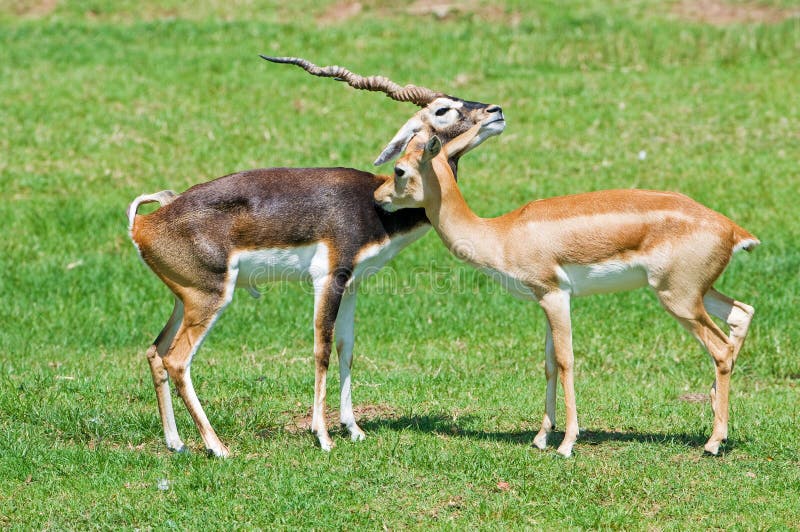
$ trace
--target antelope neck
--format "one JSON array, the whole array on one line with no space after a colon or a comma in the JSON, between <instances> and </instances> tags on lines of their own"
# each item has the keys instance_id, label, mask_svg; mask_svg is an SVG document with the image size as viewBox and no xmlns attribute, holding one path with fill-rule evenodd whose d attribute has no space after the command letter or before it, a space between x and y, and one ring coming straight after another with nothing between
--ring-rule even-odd
<instances>
[{"instance_id":1,"label":"antelope neck","mask_svg":"<svg viewBox=\"0 0 800 532\"><path fill-rule=\"evenodd\" d=\"M456 183L455 178L448 164L436 158L432 162L431 176L427 177L425 209L426 215L436 231L449 250L460 259L479 265L488 265L491 258L497 255L497 247L498 241L488 220L477 216L468 206Z\"/></svg>"}]
</instances>

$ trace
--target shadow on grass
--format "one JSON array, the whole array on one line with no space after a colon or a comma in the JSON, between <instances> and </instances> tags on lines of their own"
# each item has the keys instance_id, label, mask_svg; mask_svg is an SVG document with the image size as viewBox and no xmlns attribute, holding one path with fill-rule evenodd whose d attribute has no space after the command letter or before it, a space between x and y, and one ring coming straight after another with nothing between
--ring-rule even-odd
<instances>
[{"instance_id":1,"label":"shadow on grass","mask_svg":"<svg viewBox=\"0 0 800 532\"><path fill-rule=\"evenodd\" d=\"M478 440L503 442L524 445L532 445L532 441L538 430L502 431L497 432L466 429L463 425L470 425L475 416L462 416L454 421L452 417L441 414L408 416L392 418L376 418L362 421L358 424L367 432L385 429L396 431L413 430L422 433L439 434L444 436L459 437ZM578 443L584 445L600 445L611 442L674 443L694 448L703 446L707 440L707 435L700 434L657 433L627 432L612 430L582 430L578 438ZM548 444L557 447L563 439L565 433L555 430L550 436ZM730 440L724 448L729 451L732 446Z\"/></svg>"}]
</instances>

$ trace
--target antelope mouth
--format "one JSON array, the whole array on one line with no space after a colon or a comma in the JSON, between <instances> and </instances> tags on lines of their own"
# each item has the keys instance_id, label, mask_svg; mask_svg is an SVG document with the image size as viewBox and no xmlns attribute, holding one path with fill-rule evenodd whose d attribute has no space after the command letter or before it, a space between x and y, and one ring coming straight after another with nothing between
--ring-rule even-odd
<instances>
[{"instance_id":1,"label":"antelope mouth","mask_svg":"<svg viewBox=\"0 0 800 532\"><path fill-rule=\"evenodd\" d=\"M483 124L482 128L499 134L505 129L506 123L505 119L502 117L493 120L489 122Z\"/></svg>"}]
</instances>

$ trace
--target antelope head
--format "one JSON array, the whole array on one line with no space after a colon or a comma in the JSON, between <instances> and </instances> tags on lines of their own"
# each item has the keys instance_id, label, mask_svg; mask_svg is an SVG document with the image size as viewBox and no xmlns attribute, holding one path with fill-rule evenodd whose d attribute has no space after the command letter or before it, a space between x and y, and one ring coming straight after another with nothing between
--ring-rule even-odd
<instances>
[{"instance_id":1,"label":"antelope head","mask_svg":"<svg viewBox=\"0 0 800 532\"><path fill-rule=\"evenodd\" d=\"M272 62L297 65L313 75L323 77L331 77L339 81L343 81L357 89L383 92L389 97L397 101L410 102L422 107L398 131L374 162L376 166L397 158L404 150L415 135L422 132L428 138L435 135L445 144L477 125L481 126L470 142L462 146L461 151L448 151L449 161L453 167L460 157L480 144L488 138L502 133L505 127L505 121L501 107L497 105L465 100L423 87L409 84L402 86L383 76L361 76L339 66L320 67L304 59L291 57L271 57L262 55L261 57Z\"/></svg>"},{"instance_id":2,"label":"antelope head","mask_svg":"<svg viewBox=\"0 0 800 532\"><path fill-rule=\"evenodd\" d=\"M469 146L473 145L482 128L482 124L477 124L443 146L442 141L435 135L428 137L422 133L413 137L404 155L395 162L394 175L377 189L374 194L375 202L387 211L392 212L400 209L426 207L430 200L436 201L441 193L441 189L436 173L447 172L453 173L447 167L446 161L451 157L450 153L464 153ZM440 152L444 152L442 157L437 160Z\"/></svg>"}]
</instances>

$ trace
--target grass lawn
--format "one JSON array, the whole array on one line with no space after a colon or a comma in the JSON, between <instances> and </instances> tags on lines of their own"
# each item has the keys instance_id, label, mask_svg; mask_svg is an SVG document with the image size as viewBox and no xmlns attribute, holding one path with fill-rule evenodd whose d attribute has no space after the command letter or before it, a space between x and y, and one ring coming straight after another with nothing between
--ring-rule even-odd
<instances>
[{"instance_id":1,"label":"grass lawn","mask_svg":"<svg viewBox=\"0 0 800 532\"><path fill-rule=\"evenodd\" d=\"M432 2L217 2L52 1L0 0L0 527L5 528L435 528L794 528L800 520L800 335L797 306L800 289L800 17L800 2L786 0L683 3L653 1L465 2L445 13ZM307 284L273 285L258 302L239 292L195 359L193 378L210 419L234 457L210 460L183 405L176 402L179 430L193 452L176 456L165 449L145 351L172 311L169 292L138 259L126 233L125 207L136 195L168 188L177 190L236 170L267 166L350 166L366 169L415 108L258 59L258 53L303 56L321 65L335 64L504 106L509 127L462 160L459 177L467 200L481 216L497 215L533 198L609 188L639 187L680 191L729 216L763 240L754 254L737 254L717 287L756 308L756 316L732 380L730 439L720 458L701 455L712 424L707 392L714 378L711 360L646 291L574 300L573 318L580 437L570 460L530 446L544 409L544 316L534 303L521 302L450 256L432 231L363 286L356 318L354 401L368 440L355 444L336 431L334 452L323 454L305 429L313 392L312 299ZM338 408L336 363L329 376L329 405Z\"/></svg>"}]
</instances>

